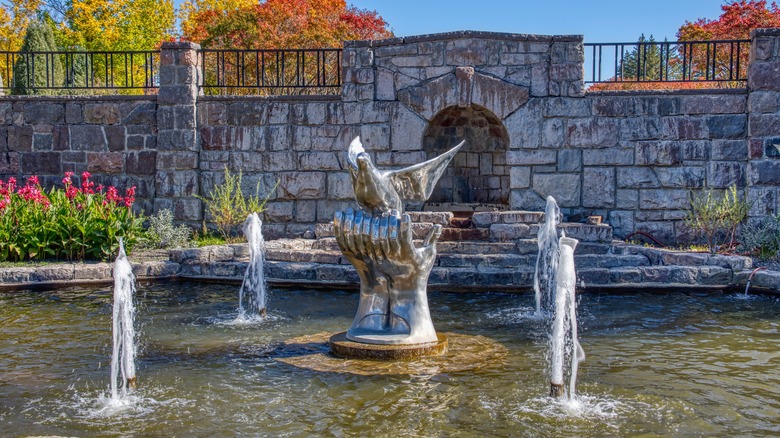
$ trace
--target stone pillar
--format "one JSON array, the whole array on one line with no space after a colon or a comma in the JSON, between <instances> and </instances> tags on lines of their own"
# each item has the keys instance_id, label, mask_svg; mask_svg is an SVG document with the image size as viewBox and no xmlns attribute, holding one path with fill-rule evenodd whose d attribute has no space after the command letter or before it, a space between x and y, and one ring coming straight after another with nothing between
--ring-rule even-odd
<instances>
[{"instance_id":1,"label":"stone pillar","mask_svg":"<svg viewBox=\"0 0 780 438\"><path fill-rule=\"evenodd\" d=\"M160 56L160 85L158 97L158 150L155 185L156 189L155 212L165 207L172 210L176 221L194 223L202 219L202 202L194 196L199 194L199 141L197 133L197 101L201 80L200 76L198 52L200 45L189 42L168 42L162 44Z\"/></svg>"},{"instance_id":2,"label":"stone pillar","mask_svg":"<svg viewBox=\"0 0 780 438\"><path fill-rule=\"evenodd\" d=\"M780 128L780 28L753 29L751 36L750 62L748 73L748 118L749 140L748 185L748 197L753 203L750 215L754 217L780 213Z\"/></svg>"}]
</instances>

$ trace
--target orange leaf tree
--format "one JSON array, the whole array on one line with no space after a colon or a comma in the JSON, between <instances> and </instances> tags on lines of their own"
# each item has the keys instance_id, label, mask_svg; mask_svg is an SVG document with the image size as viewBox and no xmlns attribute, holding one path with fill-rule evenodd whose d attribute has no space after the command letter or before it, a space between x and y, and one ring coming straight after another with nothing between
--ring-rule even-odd
<instances>
[{"instance_id":1,"label":"orange leaf tree","mask_svg":"<svg viewBox=\"0 0 780 438\"><path fill-rule=\"evenodd\" d=\"M727 79L738 76L745 79L750 54L745 45L741 45L738 50L736 44L722 43L716 45L712 44L683 44L678 46L668 61L671 67L675 67L680 77L670 79L685 80L685 82L667 83L652 83L621 82L624 78L617 78L616 82L593 85L589 90L650 89L673 88L678 89L687 88L740 87L745 85L737 81L711 82L712 78ZM722 14L715 20L700 18L693 22L686 21L679 29L677 33L678 40L682 42L703 41L714 41L748 39L751 29L770 27L780 27L780 9L775 1L768 4L766 0L738 0L728 2L721 6ZM680 75L681 64L685 64L685 78ZM740 69L737 73L737 60Z\"/></svg>"},{"instance_id":2,"label":"orange leaf tree","mask_svg":"<svg viewBox=\"0 0 780 438\"><path fill-rule=\"evenodd\" d=\"M266 0L259 3L245 0L232 0L228 2L216 2L212 0L194 0L183 5L181 20L183 38L201 44L204 48L243 49L315 48L340 47L343 41L357 39L378 39L392 37L386 21L374 11L361 10L350 6L343 0Z\"/></svg>"}]
</instances>

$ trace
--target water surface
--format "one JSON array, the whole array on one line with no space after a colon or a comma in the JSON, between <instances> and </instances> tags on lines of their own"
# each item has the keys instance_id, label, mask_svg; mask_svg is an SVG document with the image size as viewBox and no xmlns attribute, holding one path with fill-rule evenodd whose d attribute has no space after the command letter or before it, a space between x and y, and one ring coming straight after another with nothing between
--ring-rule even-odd
<instances>
[{"instance_id":1,"label":"water surface","mask_svg":"<svg viewBox=\"0 0 780 438\"><path fill-rule=\"evenodd\" d=\"M315 372L276 362L277 346L285 339L325 331L343 331L350 325L357 303L356 294L336 291L270 290L268 319L261 323L232 324L237 308L238 286L188 283L139 284L137 325L139 329L138 390L119 407L107 403L111 346L111 288L2 293L0 305L0 436L60 435L65 436L430 436L655 436L767 436L780 434L780 300L773 297L744 298L724 293L616 294L586 293L579 297L580 336L587 358L580 365L578 397L574 402L559 402L544 396L550 387L544 372L546 347L543 323L532 315L533 295L431 293L431 311L437 330L487 336L501 343L510 351L504 362L477 371L429 376L365 376Z\"/></svg>"}]
</instances>

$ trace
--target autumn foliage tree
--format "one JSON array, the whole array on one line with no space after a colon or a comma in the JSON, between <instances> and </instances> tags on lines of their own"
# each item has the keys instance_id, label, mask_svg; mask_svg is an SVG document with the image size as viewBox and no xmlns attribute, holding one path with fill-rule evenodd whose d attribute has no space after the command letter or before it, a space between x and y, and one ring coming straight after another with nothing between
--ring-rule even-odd
<instances>
[{"instance_id":1,"label":"autumn foliage tree","mask_svg":"<svg viewBox=\"0 0 780 438\"><path fill-rule=\"evenodd\" d=\"M361 10L350 6L343 0L266 0L261 2L244 0L230 0L226 2L218 2L214 0L194 0L183 4L181 17L182 37L208 48L274 49L283 48L325 48L340 47L343 41L357 39L380 39L392 36L384 19L374 11Z\"/></svg>"},{"instance_id":2,"label":"autumn foliage tree","mask_svg":"<svg viewBox=\"0 0 780 438\"><path fill-rule=\"evenodd\" d=\"M731 81L730 78L745 78L749 59L749 52L745 44L727 43L714 43L715 41L742 40L749 39L750 31L757 28L780 27L780 9L775 2L769 3L765 0L738 0L729 2L721 6L723 13L715 20L700 18L693 22L686 21L678 30L677 37L679 41L685 43L677 45L670 51L667 63L671 72L668 78L684 82L651 82L652 78L647 79L635 76L618 76L613 83L596 84L592 90L683 88L740 87L745 85L737 81ZM650 55L655 54L660 46L645 46L641 47ZM633 59L641 49L638 47L624 59ZM655 65L654 59L651 55L648 59ZM714 42L708 44L692 42ZM712 82L716 77L720 82Z\"/></svg>"}]
</instances>

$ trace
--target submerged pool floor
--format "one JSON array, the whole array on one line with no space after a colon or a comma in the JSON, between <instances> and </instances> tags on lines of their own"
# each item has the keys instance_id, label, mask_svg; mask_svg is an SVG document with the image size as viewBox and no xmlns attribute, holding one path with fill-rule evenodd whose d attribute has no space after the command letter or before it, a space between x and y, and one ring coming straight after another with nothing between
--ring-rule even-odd
<instances>
[{"instance_id":1,"label":"submerged pool floor","mask_svg":"<svg viewBox=\"0 0 780 438\"><path fill-rule=\"evenodd\" d=\"M238 288L232 285L185 283L139 285L137 323L139 335L138 388L120 407L107 403L111 346L111 288L2 293L0 300L0 436L60 435L67 436L230 436L243 435L276 436L590 436L646 434L650 435L763 436L780 434L780 300L776 297L749 297L725 293L615 294L586 293L579 297L580 338L587 357L580 365L576 400L560 402L546 396L549 386L545 372L546 337L544 323L533 316L531 295L430 293L431 313L437 330L489 337L508 349L503 361L474 371L443 374L366 376L305 370L279 362L279 345L288 339L320 332L344 331L353 320L358 295L348 292L277 289L270 291L268 319L260 323L235 324Z\"/></svg>"}]
</instances>

